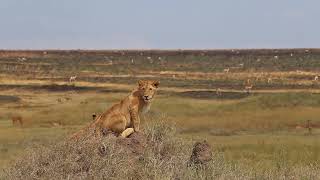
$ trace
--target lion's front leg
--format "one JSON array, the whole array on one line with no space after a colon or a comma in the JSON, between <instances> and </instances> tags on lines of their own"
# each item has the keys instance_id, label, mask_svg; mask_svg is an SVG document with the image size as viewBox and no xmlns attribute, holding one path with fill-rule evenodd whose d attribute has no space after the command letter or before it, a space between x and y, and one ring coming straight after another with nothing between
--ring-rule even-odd
<instances>
[{"instance_id":1,"label":"lion's front leg","mask_svg":"<svg viewBox=\"0 0 320 180\"><path fill-rule=\"evenodd\" d=\"M131 120L133 124L134 131L137 132L139 131L140 123L140 119L139 115L138 110L137 108L133 108L129 110L131 111L130 112Z\"/></svg>"}]
</instances>

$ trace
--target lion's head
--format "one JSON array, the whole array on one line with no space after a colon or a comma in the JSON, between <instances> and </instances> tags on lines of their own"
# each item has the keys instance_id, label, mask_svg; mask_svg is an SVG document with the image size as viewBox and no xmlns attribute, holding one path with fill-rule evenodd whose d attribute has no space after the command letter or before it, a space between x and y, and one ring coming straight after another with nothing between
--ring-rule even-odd
<instances>
[{"instance_id":1,"label":"lion's head","mask_svg":"<svg viewBox=\"0 0 320 180\"><path fill-rule=\"evenodd\" d=\"M145 102L151 102L155 95L158 87L159 87L160 82L159 81L139 80L138 83L138 90L139 94L141 97Z\"/></svg>"}]
</instances>

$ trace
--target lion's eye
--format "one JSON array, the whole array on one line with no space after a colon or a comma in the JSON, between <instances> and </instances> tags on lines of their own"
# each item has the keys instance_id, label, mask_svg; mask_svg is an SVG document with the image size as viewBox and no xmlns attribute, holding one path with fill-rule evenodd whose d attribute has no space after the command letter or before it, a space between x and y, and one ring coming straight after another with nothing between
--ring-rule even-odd
<instances>
[{"instance_id":1,"label":"lion's eye","mask_svg":"<svg viewBox=\"0 0 320 180\"><path fill-rule=\"evenodd\" d=\"M152 90L152 88L151 88L148 90Z\"/></svg>"}]
</instances>

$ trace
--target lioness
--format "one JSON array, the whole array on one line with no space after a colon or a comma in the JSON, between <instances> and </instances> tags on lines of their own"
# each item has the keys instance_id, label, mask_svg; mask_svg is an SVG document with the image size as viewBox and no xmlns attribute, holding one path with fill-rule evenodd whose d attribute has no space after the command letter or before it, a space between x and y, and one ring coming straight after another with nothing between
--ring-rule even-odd
<instances>
[{"instance_id":1,"label":"lioness","mask_svg":"<svg viewBox=\"0 0 320 180\"><path fill-rule=\"evenodd\" d=\"M113 106L97 117L95 121L86 128L93 128L100 136L101 130L106 130L111 131L123 137L126 137L135 132L139 131L140 119L139 115L146 112L150 109L151 103L154 98L156 91L159 86L160 82L158 81L148 81L138 80L138 87L131 92L127 97L118 103L113 105ZM73 135L72 138L77 137L85 131L81 129L81 131Z\"/></svg>"}]
</instances>

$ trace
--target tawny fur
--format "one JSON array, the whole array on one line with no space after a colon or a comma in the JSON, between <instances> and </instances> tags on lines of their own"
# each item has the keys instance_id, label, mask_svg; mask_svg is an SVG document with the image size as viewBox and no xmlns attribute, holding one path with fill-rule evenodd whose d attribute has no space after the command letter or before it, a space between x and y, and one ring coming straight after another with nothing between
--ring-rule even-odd
<instances>
[{"instance_id":1,"label":"tawny fur","mask_svg":"<svg viewBox=\"0 0 320 180\"><path fill-rule=\"evenodd\" d=\"M82 134L89 129L94 129L99 136L103 130L111 131L123 137L127 137L134 132L138 132L140 129L140 114L147 112L150 108L152 100L153 100L159 85L159 81L144 81L140 80L138 83L138 87L132 91L129 95L118 103L114 105L108 109L103 113L96 118L96 120L84 129L77 133L72 136L72 138L78 137Z\"/></svg>"}]
</instances>

